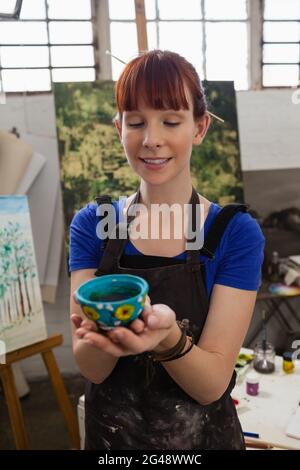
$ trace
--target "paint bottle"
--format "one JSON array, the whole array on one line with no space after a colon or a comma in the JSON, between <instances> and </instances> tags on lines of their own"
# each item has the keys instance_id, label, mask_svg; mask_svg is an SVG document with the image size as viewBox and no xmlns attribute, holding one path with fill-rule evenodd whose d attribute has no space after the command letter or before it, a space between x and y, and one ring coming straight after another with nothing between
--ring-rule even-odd
<instances>
[{"instance_id":1,"label":"paint bottle","mask_svg":"<svg viewBox=\"0 0 300 470\"><path fill-rule=\"evenodd\" d=\"M293 373L294 371L294 367L295 367L292 356L293 353L289 351L283 353L283 360L282 367L284 372L288 374Z\"/></svg>"},{"instance_id":2,"label":"paint bottle","mask_svg":"<svg viewBox=\"0 0 300 470\"><path fill-rule=\"evenodd\" d=\"M253 372L248 373L246 377L246 390L247 394L253 396L257 396L259 392L259 377L257 373L253 371Z\"/></svg>"}]
</instances>

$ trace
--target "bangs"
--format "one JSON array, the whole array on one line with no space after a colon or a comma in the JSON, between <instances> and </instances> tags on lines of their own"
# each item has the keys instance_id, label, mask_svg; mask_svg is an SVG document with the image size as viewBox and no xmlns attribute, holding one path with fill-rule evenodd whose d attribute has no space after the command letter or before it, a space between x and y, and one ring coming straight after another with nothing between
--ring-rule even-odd
<instances>
[{"instance_id":1,"label":"bangs","mask_svg":"<svg viewBox=\"0 0 300 470\"><path fill-rule=\"evenodd\" d=\"M148 54L134 59L131 63L126 66L116 85L116 101L119 112L130 111L137 110L141 102L152 109L171 109L178 110L183 109L188 110L189 106L186 95L183 74L174 61L166 55Z\"/></svg>"}]
</instances>

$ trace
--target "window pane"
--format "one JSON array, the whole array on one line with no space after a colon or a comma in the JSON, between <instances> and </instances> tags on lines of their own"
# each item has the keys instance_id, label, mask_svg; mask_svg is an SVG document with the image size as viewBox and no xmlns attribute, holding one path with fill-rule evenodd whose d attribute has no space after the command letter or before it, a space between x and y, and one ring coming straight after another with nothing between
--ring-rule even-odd
<instances>
[{"instance_id":1,"label":"window pane","mask_svg":"<svg viewBox=\"0 0 300 470\"><path fill-rule=\"evenodd\" d=\"M1 21L0 26L0 44L47 44L48 41L46 23L44 22L25 22L5 21Z\"/></svg>"},{"instance_id":2,"label":"window pane","mask_svg":"<svg viewBox=\"0 0 300 470\"><path fill-rule=\"evenodd\" d=\"M201 22L159 22L159 48L174 51L182 55L193 64L201 78L203 78L202 55L202 27ZM191 36L193 39L193 47L191 47Z\"/></svg>"},{"instance_id":3,"label":"window pane","mask_svg":"<svg viewBox=\"0 0 300 470\"><path fill-rule=\"evenodd\" d=\"M246 0L205 0L205 17L209 19L247 19L247 9Z\"/></svg>"},{"instance_id":4,"label":"window pane","mask_svg":"<svg viewBox=\"0 0 300 470\"><path fill-rule=\"evenodd\" d=\"M264 24L264 41L277 42L292 42L300 40L300 22L269 22L265 21Z\"/></svg>"},{"instance_id":5,"label":"window pane","mask_svg":"<svg viewBox=\"0 0 300 470\"><path fill-rule=\"evenodd\" d=\"M65 69L63 68L57 69L53 68L52 71L52 77L54 82L74 82L95 81L95 68L69 68Z\"/></svg>"},{"instance_id":6,"label":"window pane","mask_svg":"<svg viewBox=\"0 0 300 470\"><path fill-rule=\"evenodd\" d=\"M297 86L299 78L299 66L295 65L264 65L263 68L263 86Z\"/></svg>"},{"instance_id":7,"label":"window pane","mask_svg":"<svg viewBox=\"0 0 300 470\"><path fill-rule=\"evenodd\" d=\"M266 44L263 48L263 62L288 63L298 63L300 54L299 53L299 44Z\"/></svg>"},{"instance_id":8,"label":"window pane","mask_svg":"<svg viewBox=\"0 0 300 470\"><path fill-rule=\"evenodd\" d=\"M73 1L67 0L69 1L63 0L65 1L59 0L47 0L49 9L48 10L48 14L49 18L60 19L91 19L91 0L77 0Z\"/></svg>"},{"instance_id":9,"label":"window pane","mask_svg":"<svg viewBox=\"0 0 300 470\"><path fill-rule=\"evenodd\" d=\"M50 46L51 58L51 63L53 67L79 66L94 66L94 52L92 46Z\"/></svg>"},{"instance_id":10,"label":"window pane","mask_svg":"<svg viewBox=\"0 0 300 470\"><path fill-rule=\"evenodd\" d=\"M202 18L201 6L201 2L198 0L181 1L167 0L158 0L158 5L159 15L160 19L192 19L194 20Z\"/></svg>"},{"instance_id":11,"label":"window pane","mask_svg":"<svg viewBox=\"0 0 300 470\"><path fill-rule=\"evenodd\" d=\"M109 0L109 17L114 20L119 19L135 20L135 13L134 0Z\"/></svg>"},{"instance_id":12,"label":"window pane","mask_svg":"<svg viewBox=\"0 0 300 470\"><path fill-rule=\"evenodd\" d=\"M92 43L93 39L92 28L91 22L60 22L50 21L49 23L50 43L55 44L73 44L71 43L83 44Z\"/></svg>"},{"instance_id":13,"label":"window pane","mask_svg":"<svg viewBox=\"0 0 300 470\"><path fill-rule=\"evenodd\" d=\"M23 0L20 16L21 19L46 19L45 1L46 0Z\"/></svg>"},{"instance_id":14,"label":"window pane","mask_svg":"<svg viewBox=\"0 0 300 470\"><path fill-rule=\"evenodd\" d=\"M3 87L4 91L8 92L21 91L35 91L50 90L51 86L50 71L46 69L41 70L37 69L31 70L2 70Z\"/></svg>"},{"instance_id":15,"label":"window pane","mask_svg":"<svg viewBox=\"0 0 300 470\"><path fill-rule=\"evenodd\" d=\"M206 58L207 76L207 80L234 80L235 84L235 89L248 89L247 62L248 62L247 39L247 25L244 23L210 23L208 22L206 26L207 52ZM222 38L220 41L215 38Z\"/></svg>"},{"instance_id":16,"label":"window pane","mask_svg":"<svg viewBox=\"0 0 300 470\"><path fill-rule=\"evenodd\" d=\"M115 20L135 20L135 11L134 0L109 0L109 15L110 19ZM156 17L155 0L145 0L145 13L147 19L155 19Z\"/></svg>"},{"instance_id":17,"label":"window pane","mask_svg":"<svg viewBox=\"0 0 300 470\"><path fill-rule=\"evenodd\" d=\"M16 0L7 0L3 2L3 1L0 2L1 8L1 13L8 14L12 14L14 11L16 3Z\"/></svg>"},{"instance_id":18,"label":"window pane","mask_svg":"<svg viewBox=\"0 0 300 470\"><path fill-rule=\"evenodd\" d=\"M148 44L148 48L149 50L156 49L157 47L157 26L156 22L147 22L147 30Z\"/></svg>"},{"instance_id":19,"label":"window pane","mask_svg":"<svg viewBox=\"0 0 300 470\"><path fill-rule=\"evenodd\" d=\"M264 15L265 19L277 19L281 20L286 19L300 19L300 0L265 0L265 6Z\"/></svg>"},{"instance_id":20,"label":"window pane","mask_svg":"<svg viewBox=\"0 0 300 470\"><path fill-rule=\"evenodd\" d=\"M118 23L112 22L110 26L111 38L111 51L113 55L126 62L137 56L138 52L137 36L136 27L135 23ZM112 57L112 74L113 80L117 80L120 74L124 67L124 65L117 60Z\"/></svg>"},{"instance_id":21,"label":"window pane","mask_svg":"<svg viewBox=\"0 0 300 470\"><path fill-rule=\"evenodd\" d=\"M4 46L0 48L1 65L5 68L6 67L49 67L49 58L48 47L44 46L37 47L35 46L32 47L28 46L16 46L8 47Z\"/></svg>"},{"instance_id":22,"label":"window pane","mask_svg":"<svg viewBox=\"0 0 300 470\"><path fill-rule=\"evenodd\" d=\"M145 9L146 19L155 19L156 17L155 0L145 0Z\"/></svg>"}]
</instances>

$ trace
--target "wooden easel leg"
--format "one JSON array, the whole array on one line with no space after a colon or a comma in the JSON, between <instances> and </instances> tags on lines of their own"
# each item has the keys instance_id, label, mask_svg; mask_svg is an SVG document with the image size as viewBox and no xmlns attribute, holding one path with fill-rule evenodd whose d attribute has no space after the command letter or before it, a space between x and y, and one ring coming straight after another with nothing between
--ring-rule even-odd
<instances>
[{"instance_id":1,"label":"wooden easel leg","mask_svg":"<svg viewBox=\"0 0 300 470\"><path fill-rule=\"evenodd\" d=\"M22 410L19 397L17 391L15 384L14 379L12 368L10 364L4 367L1 367L0 372L4 393L7 403L11 423L17 450L25 450L29 449L29 446L26 434Z\"/></svg>"},{"instance_id":2,"label":"wooden easel leg","mask_svg":"<svg viewBox=\"0 0 300 470\"><path fill-rule=\"evenodd\" d=\"M71 440L75 449L80 449L80 440L78 422L75 414L73 410L68 396L59 370L52 350L42 353L43 359L48 371L52 384L55 393L62 413L64 417Z\"/></svg>"}]
</instances>

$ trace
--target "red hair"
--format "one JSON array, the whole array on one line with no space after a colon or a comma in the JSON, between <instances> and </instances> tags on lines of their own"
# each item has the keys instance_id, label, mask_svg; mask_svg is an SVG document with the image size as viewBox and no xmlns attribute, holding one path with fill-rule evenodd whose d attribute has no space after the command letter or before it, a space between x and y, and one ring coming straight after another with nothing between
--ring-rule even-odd
<instances>
[{"instance_id":1,"label":"red hair","mask_svg":"<svg viewBox=\"0 0 300 470\"><path fill-rule=\"evenodd\" d=\"M138 109L138 102L141 97L147 106L156 109L189 109L184 86L188 88L193 99L193 109L194 119L202 117L207 110L207 105L203 88L199 77L193 65L177 53L169 51L155 50L151 50L140 55L129 62L125 67L116 83L115 90L115 97L118 110L121 115L125 110L130 111Z\"/></svg>"}]
</instances>

